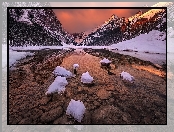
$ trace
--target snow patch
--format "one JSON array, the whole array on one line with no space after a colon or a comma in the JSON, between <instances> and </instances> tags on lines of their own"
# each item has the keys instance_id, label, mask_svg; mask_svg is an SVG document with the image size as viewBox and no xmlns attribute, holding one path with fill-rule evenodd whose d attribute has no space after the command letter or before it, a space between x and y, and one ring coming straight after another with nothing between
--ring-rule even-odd
<instances>
[{"instance_id":1,"label":"snow patch","mask_svg":"<svg viewBox=\"0 0 174 132\"><path fill-rule=\"evenodd\" d=\"M98 34L94 34L93 37L102 37Z\"/></svg>"},{"instance_id":2,"label":"snow patch","mask_svg":"<svg viewBox=\"0 0 174 132\"><path fill-rule=\"evenodd\" d=\"M25 58L26 56L30 56L34 55L34 53L26 52L19 52L11 50L9 50L9 67L10 67L15 64L18 60Z\"/></svg>"},{"instance_id":3,"label":"snow patch","mask_svg":"<svg viewBox=\"0 0 174 132\"><path fill-rule=\"evenodd\" d=\"M120 75L123 79L123 80L127 80L131 82L134 81L134 77L132 76L128 73L123 71Z\"/></svg>"},{"instance_id":4,"label":"snow patch","mask_svg":"<svg viewBox=\"0 0 174 132\"><path fill-rule=\"evenodd\" d=\"M71 77L72 77L72 73L64 68L59 66L57 66L53 72L54 75L59 76L68 77L66 78Z\"/></svg>"},{"instance_id":5,"label":"snow patch","mask_svg":"<svg viewBox=\"0 0 174 132\"><path fill-rule=\"evenodd\" d=\"M74 64L73 67L73 69L79 68L79 65L78 64Z\"/></svg>"},{"instance_id":6,"label":"snow patch","mask_svg":"<svg viewBox=\"0 0 174 132\"><path fill-rule=\"evenodd\" d=\"M68 83L65 77L57 76L54 81L49 87L47 92L45 93L46 95L49 94L56 92L58 92L58 94L65 91L65 87Z\"/></svg>"},{"instance_id":7,"label":"snow patch","mask_svg":"<svg viewBox=\"0 0 174 132\"><path fill-rule=\"evenodd\" d=\"M89 84L90 83L94 80L93 77L91 77L88 71L87 72L82 74L81 78L81 82Z\"/></svg>"},{"instance_id":8,"label":"snow patch","mask_svg":"<svg viewBox=\"0 0 174 132\"><path fill-rule=\"evenodd\" d=\"M105 58L99 62L102 63L107 63L105 64L111 63L111 61Z\"/></svg>"},{"instance_id":9,"label":"snow patch","mask_svg":"<svg viewBox=\"0 0 174 132\"><path fill-rule=\"evenodd\" d=\"M72 99L71 100L67 108L66 113L68 115L72 115L78 122L82 122L81 121L83 118L85 111L86 108L85 107L82 101L78 100L79 101L76 101Z\"/></svg>"},{"instance_id":10,"label":"snow patch","mask_svg":"<svg viewBox=\"0 0 174 132\"><path fill-rule=\"evenodd\" d=\"M24 13L19 19L18 21L21 22L27 22L28 24L32 24L32 23L29 19L28 15L28 11L32 10L30 9L23 9Z\"/></svg>"}]
</instances>

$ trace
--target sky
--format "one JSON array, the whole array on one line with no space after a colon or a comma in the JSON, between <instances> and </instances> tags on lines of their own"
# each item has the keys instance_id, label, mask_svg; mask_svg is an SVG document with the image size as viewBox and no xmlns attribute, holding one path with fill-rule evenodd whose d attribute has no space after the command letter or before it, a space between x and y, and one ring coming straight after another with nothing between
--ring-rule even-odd
<instances>
[{"instance_id":1,"label":"sky","mask_svg":"<svg viewBox=\"0 0 174 132\"><path fill-rule=\"evenodd\" d=\"M59 9L55 10L54 9L55 14L62 24L62 25L66 30L67 31L71 33L77 32L81 32L90 30L102 24L106 21L114 14L120 17L129 17L139 11L137 10L93 10L95 9L87 10L65 10ZM149 7L159 2L50 2L50 5L53 7L143 7L147 6Z\"/></svg>"},{"instance_id":2,"label":"sky","mask_svg":"<svg viewBox=\"0 0 174 132\"><path fill-rule=\"evenodd\" d=\"M87 31L96 27L102 24L106 21L114 14L119 17L126 17L126 18L136 14L140 9L57 9L53 9L58 19L61 23L64 29L70 33L79 33L85 31ZM144 12L148 11L150 9L141 9Z\"/></svg>"}]
</instances>

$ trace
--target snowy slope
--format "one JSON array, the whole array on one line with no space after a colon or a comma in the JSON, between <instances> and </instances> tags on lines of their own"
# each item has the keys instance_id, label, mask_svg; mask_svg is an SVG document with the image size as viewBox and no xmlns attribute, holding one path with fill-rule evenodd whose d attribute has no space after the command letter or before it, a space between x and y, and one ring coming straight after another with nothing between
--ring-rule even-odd
<instances>
[{"instance_id":1,"label":"snowy slope","mask_svg":"<svg viewBox=\"0 0 174 132\"><path fill-rule=\"evenodd\" d=\"M137 36L137 37L130 40L124 41L117 44L114 44L109 47L112 49L117 49L123 51L123 50L136 51L141 52L158 53L165 53L166 55L166 40L164 40L166 36L167 35L163 32L157 31L158 30L154 30L152 31L147 34L142 34L139 36Z\"/></svg>"}]
</instances>

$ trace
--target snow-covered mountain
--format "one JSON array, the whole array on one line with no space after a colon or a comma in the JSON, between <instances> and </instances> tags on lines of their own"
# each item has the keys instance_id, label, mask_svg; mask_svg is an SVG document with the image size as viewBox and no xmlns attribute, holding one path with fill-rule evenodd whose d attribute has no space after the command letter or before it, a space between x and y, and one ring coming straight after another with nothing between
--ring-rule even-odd
<instances>
[{"instance_id":1,"label":"snow-covered mountain","mask_svg":"<svg viewBox=\"0 0 174 132\"><path fill-rule=\"evenodd\" d=\"M95 31L92 32L87 35L87 37L82 38L83 40L77 45L97 46L106 46L110 45L114 43L118 43L122 41L128 40L140 35L141 34L148 33L153 30L166 31L166 19L167 13L166 9L162 8L160 9L152 9L144 13L141 10L139 11L134 15L128 18L123 17L121 18L120 18L113 14L110 18L101 25L96 28ZM170 2L161 2L157 4L151 7L161 7L170 6L173 4ZM171 19L170 17L171 21L174 21Z\"/></svg>"},{"instance_id":2,"label":"snow-covered mountain","mask_svg":"<svg viewBox=\"0 0 174 132\"><path fill-rule=\"evenodd\" d=\"M167 16L166 13L166 10L162 9L153 9L149 11L144 13L140 10L134 15L128 18L122 17L121 19L114 14L107 20L97 27L93 29L80 33L69 34L62 26L62 25L55 15L51 9L25 9L15 8L13 9L9 9L8 22L9 20L9 41L11 46L34 45L42 45L47 46L58 45L60 46L66 44L82 45L93 46L106 46L123 41L131 39L142 34L147 33L152 30L158 30L162 31L166 30L166 15L167 17L168 23L170 25L174 28L172 23L174 19L172 14ZM151 7L158 7L167 6L169 11L173 12L173 2L160 2Z\"/></svg>"},{"instance_id":3,"label":"snow-covered mountain","mask_svg":"<svg viewBox=\"0 0 174 132\"><path fill-rule=\"evenodd\" d=\"M111 21L115 19L115 15L113 14L109 19L102 24L92 29L79 33L74 33L73 35L75 38L75 43L76 41L79 45L83 40L85 40L86 37L88 37L88 35L91 35L95 37L99 37L99 34L98 33L94 35L94 31L95 32L102 27L103 27L109 23Z\"/></svg>"},{"instance_id":4,"label":"snow-covered mountain","mask_svg":"<svg viewBox=\"0 0 174 132\"><path fill-rule=\"evenodd\" d=\"M8 22L9 20L9 44L12 46L32 45L44 45L48 46L53 45L58 45L60 46L64 44L69 44L74 43L74 37L63 29L62 25L55 15L53 11L50 9L20 9L14 8L16 9L9 9Z\"/></svg>"},{"instance_id":5,"label":"snow-covered mountain","mask_svg":"<svg viewBox=\"0 0 174 132\"><path fill-rule=\"evenodd\" d=\"M92 29L79 33L73 33L72 35L74 36L76 44L78 44L82 42L88 35L94 32L103 25L100 25Z\"/></svg>"},{"instance_id":6,"label":"snow-covered mountain","mask_svg":"<svg viewBox=\"0 0 174 132\"><path fill-rule=\"evenodd\" d=\"M124 20L117 17L118 16L112 15L110 18L101 25L96 28L93 32L89 33L87 37L84 39L83 40L79 45L86 45L90 46L95 45L108 45L106 44L111 42L108 40L111 40L112 39L116 41L120 39L121 32L121 28L120 24L124 22ZM105 40L105 44L104 42ZM115 35L116 34L118 35Z\"/></svg>"}]
</instances>

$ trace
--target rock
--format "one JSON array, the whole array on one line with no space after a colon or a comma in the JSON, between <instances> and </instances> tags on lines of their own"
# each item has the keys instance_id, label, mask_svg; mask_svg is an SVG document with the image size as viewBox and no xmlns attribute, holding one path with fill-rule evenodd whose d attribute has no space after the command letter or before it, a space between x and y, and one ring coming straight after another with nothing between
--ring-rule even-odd
<instances>
[{"instance_id":1,"label":"rock","mask_svg":"<svg viewBox=\"0 0 174 132\"><path fill-rule=\"evenodd\" d=\"M149 117L144 117L144 124L149 124L147 123L151 122L151 118Z\"/></svg>"},{"instance_id":2,"label":"rock","mask_svg":"<svg viewBox=\"0 0 174 132\"><path fill-rule=\"evenodd\" d=\"M114 91L115 90L115 86L113 85L107 85L106 90L110 91Z\"/></svg>"},{"instance_id":3,"label":"rock","mask_svg":"<svg viewBox=\"0 0 174 132\"><path fill-rule=\"evenodd\" d=\"M94 95L94 90L92 89L88 89L88 95Z\"/></svg>"},{"instance_id":4,"label":"rock","mask_svg":"<svg viewBox=\"0 0 174 132\"><path fill-rule=\"evenodd\" d=\"M83 87L79 86L78 89L78 93L82 93L83 91Z\"/></svg>"},{"instance_id":5,"label":"rock","mask_svg":"<svg viewBox=\"0 0 174 132\"><path fill-rule=\"evenodd\" d=\"M45 105L50 101L52 97L51 96L49 97L44 97L39 101L41 105Z\"/></svg>"},{"instance_id":6,"label":"rock","mask_svg":"<svg viewBox=\"0 0 174 132\"><path fill-rule=\"evenodd\" d=\"M74 120L72 119L68 119L66 115L65 115L61 117L56 119L57 120L54 120L53 124L74 124Z\"/></svg>"},{"instance_id":7,"label":"rock","mask_svg":"<svg viewBox=\"0 0 174 132\"><path fill-rule=\"evenodd\" d=\"M41 122L44 123L48 123L55 120L56 118L60 117L61 114L63 114L63 110L62 107L59 106L59 107L44 113L43 114L40 119Z\"/></svg>"},{"instance_id":8,"label":"rock","mask_svg":"<svg viewBox=\"0 0 174 132\"><path fill-rule=\"evenodd\" d=\"M30 118L26 118L22 119L19 123L20 124L31 124L32 122Z\"/></svg>"},{"instance_id":9,"label":"rock","mask_svg":"<svg viewBox=\"0 0 174 132\"><path fill-rule=\"evenodd\" d=\"M92 118L92 123L95 124L119 124L117 123L122 124L126 122L124 120L123 122L123 118L122 116L126 113L124 113L116 107L109 105L105 105L107 106L102 106L98 109L94 111ZM126 120L127 120L125 116L124 118Z\"/></svg>"},{"instance_id":10,"label":"rock","mask_svg":"<svg viewBox=\"0 0 174 132\"><path fill-rule=\"evenodd\" d=\"M89 104L88 102L87 106L89 111L91 111L97 108L98 107L92 104Z\"/></svg>"},{"instance_id":11,"label":"rock","mask_svg":"<svg viewBox=\"0 0 174 132\"><path fill-rule=\"evenodd\" d=\"M71 97L73 94L72 90L68 89L70 90L66 90L65 93L66 98L67 97Z\"/></svg>"},{"instance_id":12,"label":"rock","mask_svg":"<svg viewBox=\"0 0 174 132\"><path fill-rule=\"evenodd\" d=\"M123 115L123 121L128 122L128 119L126 115Z\"/></svg>"},{"instance_id":13,"label":"rock","mask_svg":"<svg viewBox=\"0 0 174 132\"><path fill-rule=\"evenodd\" d=\"M114 103L115 100L112 98L110 98L109 101L109 103L112 103L110 104Z\"/></svg>"},{"instance_id":14,"label":"rock","mask_svg":"<svg viewBox=\"0 0 174 132\"><path fill-rule=\"evenodd\" d=\"M10 116L9 119L9 124L15 124L15 125L19 123L23 118L20 116L17 117L16 115L14 116Z\"/></svg>"},{"instance_id":15,"label":"rock","mask_svg":"<svg viewBox=\"0 0 174 132\"><path fill-rule=\"evenodd\" d=\"M52 97L52 101L56 101L61 99L62 98L63 98L64 93L58 94L59 93L54 93Z\"/></svg>"},{"instance_id":16,"label":"rock","mask_svg":"<svg viewBox=\"0 0 174 132\"><path fill-rule=\"evenodd\" d=\"M154 64L157 68L162 69L162 68L163 67L158 64Z\"/></svg>"},{"instance_id":17,"label":"rock","mask_svg":"<svg viewBox=\"0 0 174 132\"><path fill-rule=\"evenodd\" d=\"M101 90L97 91L97 93L96 93L99 98L102 99L106 99L110 97L111 95L109 92L104 89L99 89Z\"/></svg>"},{"instance_id":18,"label":"rock","mask_svg":"<svg viewBox=\"0 0 174 132\"><path fill-rule=\"evenodd\" d=\"M43 114L42 110L36 109L33 109L29 110L29 111L25 113L23 111L23 117L24 119L28 119L31 121L26 124L30 124L35 122L33 121L35 121ZM27 120L23 120L23 122L29 121Z\"/></svg>"},{"instance_id":19,"label":"rock","mask_svg":"<svg viewBox=\"0 0 174 132\"><path fill-rule=\"evenodd\" d=\"M84 95L86 99L88 96L86 93L85 95Z\"/></svg>"},{"instance_id":20,"label":"rock","mask_svg":"<svg viewBox=\"0 0 174 132\"><path fill-rule=\"evenodd\" d=\"M82 123L85 124L91 124L91 116L92 116L90 112L88 111L86 111L83 119L82 118Z\"/></svg>"}]
</instances>

